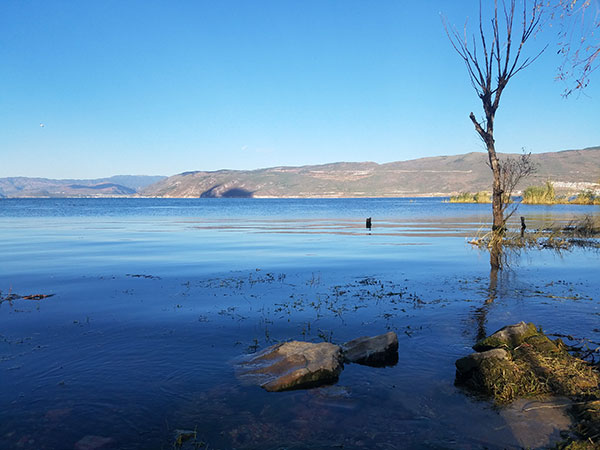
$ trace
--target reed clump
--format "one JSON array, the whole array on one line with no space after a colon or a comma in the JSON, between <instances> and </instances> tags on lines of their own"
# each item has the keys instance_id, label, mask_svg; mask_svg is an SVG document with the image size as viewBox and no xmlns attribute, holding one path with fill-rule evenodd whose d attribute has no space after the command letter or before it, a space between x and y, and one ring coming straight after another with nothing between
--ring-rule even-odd
<instances>
[{"instance_id":1,"label":"reed clump","mask_svg":"<svg viewBox=\"0 0 600 450\"><path fill-rule=\"evenodd\" d=\"M574 204L587 205L600 205L600 196L595 194L592 190L584 190L580 192L575 196L568 202Z\"/></svg>"},{"instance_id":2,"label":"reed clump","mask_svg":"<svg viewBox=\"0 0 600 450\"><path fill-rule=\"evenodd\" d=\"M548 180L544 185L538 186L529 186L523 191L522 198L522 203L527 204L537 204L541 205L562 204L600 205L600 194L597 194L595 190L585 189L574 195L557 195L553 183ZM491 193L488 191L480 191L475 193L465 192L450 197L448 203L491 203ZM504 203L512 203L513 199L508 196L504 199Z\"/></svg>"},{"instance_id":3,"label":"reed clump","mask_svg":"<svg viewBox=\"0 0 600 450\"><path fill-rule=\"evenodd\" d=\"M541 186L530 186L525 189L523 193L523 197L522 202L526 204L552 204L557 203L556 193L553 185L551 182L547 181L545 185Z\"/></svg>"},{"instance_id":4,"label":"reed clump","mask_svg":"<svg viewBox=\"0 0 600 450\"><path fill-rule=\"evenodd\" d=\"M589 189L583 190L573 196L557 196L553 184L548 180L545 185L539 186L529 186L524 190L522 198L522 203L527 204L568 204L591 205L600 205L600 195L597 195L595 191Z\"/></svg>"},{"instance_id":5,"label":"reed clump","mask_svg":"<svg viewBox=\"0 0 600 450\"><path fill-rule=\"evenodd\" d=\"M451 196L449 202L452 203L491 203L491 193L487 191L479 191L481 192L474 193L464 192L459 194L455 196Z\"/></svg>"}]
</instances>

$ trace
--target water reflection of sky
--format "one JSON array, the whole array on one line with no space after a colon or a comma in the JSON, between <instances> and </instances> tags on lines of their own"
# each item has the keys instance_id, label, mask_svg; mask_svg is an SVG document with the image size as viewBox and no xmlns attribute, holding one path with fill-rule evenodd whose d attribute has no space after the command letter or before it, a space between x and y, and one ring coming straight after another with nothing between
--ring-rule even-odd
<instances>
[{"instance_id":1,"label":"water reflection of sky","mask_svg":"<svg viewBox=\"0 0 600 450\"><path fill-rule=\"evenodd\" d=\"M110 437L117 448L168 448L173 428L196 428L211 448L344 447L359 448L396 445L399 439L414 448L515 447L519 442L506 420L484 402L470 398L453 386L455 359L467 354L481 326L488 331L522 320L532 321L549 331L600 342L597 326L599 315L598 253L578 250L566 253L532 252L514 255L510 267L500 274L491 304L488 255L468 245L465 239L487 227L488 205L449 205L436 200L302 200L280 201L242 200L58 200L0 201L0 292L22 294L56 294L44 300L17 300L0 302L0 374L10 388L0 392L0 434L10 444L22 443L26 449L71 447L88 434ZM397 331L400 341L399 365L387 370L347 366L336 388L268 395L257 388L239 386L229 361L253 348L289 339L342 341L389 330ZM598 214L598 207L519 210L531 224L569 220L576 211ZM365 229L364 218L373 216L373 229Z\"/></svg>"}]
</instances>

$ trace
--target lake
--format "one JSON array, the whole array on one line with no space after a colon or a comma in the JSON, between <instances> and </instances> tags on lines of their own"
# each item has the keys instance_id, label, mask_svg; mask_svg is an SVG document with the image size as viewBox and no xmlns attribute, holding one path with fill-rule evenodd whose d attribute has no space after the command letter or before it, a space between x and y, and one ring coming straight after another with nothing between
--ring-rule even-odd
<instances>
[{"instance_id":1,"label":"lake","mask_svg":"<svg viewBox=\"0 0 600 450\"><path fill-rule=\"evenodd\" d=\"M513 253L491 293L489 255L467 243L468 238L485 233L490 225L491 205L444 203L441 198L413 199L0 199L0 293L0 415L0 447L5 448L46 449L118 448L125 449L172 448L175 429L195 430L204 447L209 449L394 448L520 448L522 436L506 413L454 386L455 360L470 353L477 336L522 320L534 322L550 334L572 335L576 342L600 346L599 252L579 249L561 253L548 250ZM348 364L336 385L274 394L241 383L235 376L232 360L279 342L295 339L341 343L360 336L380 334L392 330L399 335L399 363L383 369ZM600 207L571 205L536 206L521 205L512 223L517 228L518 216L526 217L529 229L563 223L585 214L600 215ZM39 299L9 299L11 294L51 296ZM366 217L372 217L373 229L365 229ZM557 431L548 436L549 442L559 438Z\"/></svg>"}]
</instances>

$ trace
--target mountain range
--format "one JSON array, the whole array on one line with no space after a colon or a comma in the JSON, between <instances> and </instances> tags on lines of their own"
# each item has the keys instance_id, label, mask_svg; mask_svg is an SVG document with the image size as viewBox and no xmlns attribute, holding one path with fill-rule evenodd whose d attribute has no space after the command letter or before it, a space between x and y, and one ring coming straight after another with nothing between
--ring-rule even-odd
<instances>
[{"instance_id":1,"label":"mountain range","mask_svg":"<svg viewBox=\"0 0 600 450\"><path fill-rule=\"evenodd\" d=\"M140 192L144 195L162 197L379 197L442 196L461 192L491 190L491 172L487 164L487 153L474 152L461 155L432 157L381 164L370 162L351 163L347 162L297 167L277 167L248 171L227 170L187 172L170 177L149 186ZM593 187L600 181L600 146L585 149L534 154L530 156L537 169L536 173L525 180L520 187L552 181L558 192L573 191ZM501 158L520 156L502 154Z\"/></svg>"},{"instance_id":2,"label":"mountain range","mask_svg":"<svg viewBox=\"0 0 600 450\"><path fill-rule=\"evenodd\" d=\"M488 166L486 153L473 152L460 155L431 157L380 164L373 162L344 162L296 167L276 167L254 170L229 170L184 172L170 177L152 176L119 176L90 180L58 180L20 177L0 178L0 196L9 197L138 197L143 196L181 198L256 197L299 198L324 197L392 197L441 196L464 192L491 190L491 172ZM518 188L551 181L558 192L576 192L582 189L600 188L600 146L583 149L533 154L531 158L537 169L534 175L527 178ZM501 158L519 156L502 154Z\"/></svg>"},{"instance_id":3,"label":"mountain range","mask_svg":"<svg viewBox=\"0 0 600 450\"><path fill-rule=\"evenodd\" d=\"M149 176L120 175L112 177L88 180L74 179L59 180L43 178L16 177L0 178L0 197L116 197L133 196L146 187L165 178L164 176Z\"/></svg>"}]
</instances>

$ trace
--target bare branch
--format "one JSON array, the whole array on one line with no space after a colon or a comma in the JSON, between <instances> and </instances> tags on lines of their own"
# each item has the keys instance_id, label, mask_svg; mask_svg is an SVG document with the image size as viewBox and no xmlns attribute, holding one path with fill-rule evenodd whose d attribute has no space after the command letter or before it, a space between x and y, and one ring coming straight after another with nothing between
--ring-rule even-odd
<instances>
[{"instance_id":1,"label":"bare branch","mask_svg":"<svg viewBox=\"0 0 600 450\"><path fill-rule=\"evenodd\" d=\"M486 43L485 35L483 29L482 9L481 0L480 0L479 5L479 23L480 37L482 44L485 59L485 63L486 71L489 75L490 72L489 67L489 63L492 59L493 55L492 53L492 57L488 58L488 53ZM475 40L475 36L473 36L474 43L472 47L476 48ZM492 52L494 47L492 43Z\"/></svg>"},{"instance_id":2,"label":"bare branch","mask_svg":"<svg viewBox=\"0 0 600 450\"><path fill-rule=\"evenodd\" d=\"M524 179L537 171L537 167L531 157L531 153L523 153L518 157L507 157L500 161L500 167L501 183L504 199L502 208L506 222L517 209L516 203L508 214L506 212L511 204L511 197L518 184Z\"/></svg>"},{"instance_id":3,"label":"bare branch","mask_svg":"<svg viewBox=\"0 0 600 450\"><path fill-rule=\"evenodd\" d=\"M591 75L600 67L600 41L599 37L600 29L600 9L596 1L593 8L591 0L547 0L544 8L548 10L551 20L559 30L558 35L560 40L558 44L558 53L564 58L558 69L558 73L556 78L565 82L565 90L563 94L565 98L575 91L581 91L589 85Z\"/></svg>"},{"instance_id":4,"label":"bare branch","mask_svg":"<svg viewBox=\"0 0 600 450\"><path fill-rule=\"evenodd\" d=\"M527 4L524 0L523 13L522 34L518 49L510 69L506 74L506 78L511 78L523 69L527 67L532 63L544 52L546 47L539 52L534 58L527 59L523 64L518 65L522 50L524 45L539 25L541 18L540 9L537 0L533 4L530 21L527 20ZM509 57L508 52L507 53L507 62ZM514 6L514 0L512 0L513 4ZM512 19L511 21L511 28L512 26Z\"/></svg>"},{"instance_id":5,"label":"bare branch","mask_svg":"<svg viewBox=\"0 0 600 450\"><path fill-rule=\"evenodd\" d=\"M482 139L483 141L487 143L487 134L485 130L483 129L481 125L477 120L472 111L469 116L474 125L476 130Z\"/></svg>"}]
</instances>

